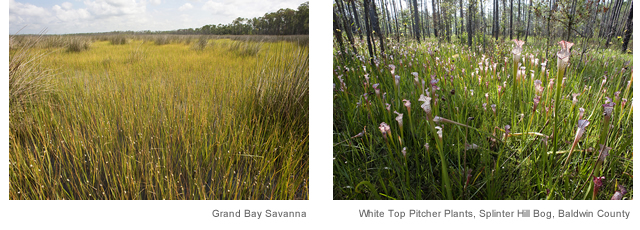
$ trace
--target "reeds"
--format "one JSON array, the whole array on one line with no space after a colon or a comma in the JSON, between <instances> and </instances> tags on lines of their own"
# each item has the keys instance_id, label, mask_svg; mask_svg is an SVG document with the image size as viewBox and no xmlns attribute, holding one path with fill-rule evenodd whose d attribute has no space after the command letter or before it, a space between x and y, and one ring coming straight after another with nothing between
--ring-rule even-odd
<instances>
[{"instance_id":1,"label":"reeds","mask_svg":"<svg viewBox=\"0 0 640 230\"><path fill-rule=\"evenodd\" d=\"M259 62L256 74L258 76L257 80L254 84L254 108L266 116L273 117L280 121L285 122L297 117L304 117L308 119L309 73L309 55L307 49L298 47L294 47L289 53L282 53L278 52L269 57L262 58ZM281 45L281 44L270 44L270 46Z\"/></svg>"},{"instance_id":2,"label":"reeds","mask_svg":"<svg viewBox=\"0 0 640 230\"><path fill-rule=\"evenodd\" d=\"M308 101L308 86L308 51L291 42L279 42L262 46L260 52L254 56L241 56L222 49L206 49L201 52L191 52L188 45L176 42L161 46L133 38L128 45L114 45L108 40L97 40L88 51L73 53L60 49L42 48L53 53L39 58L42 67L55 67L62 70L53 81L57 94L25 107L23 113L30 118L24 125L11 127L10 134L9 199L308 199L308 168L309 162ZM37 53L40 48L32 48L31 53Z\"/></svg>"},{"instance_id":3,"label":"reeds","mask_svg":"<svg viewBox=\"0 0 640 230\"><path fill-rule=\"evenodd\" d=\"M14 44L15 51L10 52L9 63L9 104L10 114L15 114L16 109L20 110L23 105L33 102L38 102L47 94L54 90L53 82L54 72L53 70L42 65L42 60L46 53L33 50L36 45L43 40L44 30L39 36L22 43L19 48ZM14 35L9 40L15 40Z\"/></svg>"},{"instance_id":4,"label":"reeds","mask_svg":"<svg viewBox=\"0 0 640 230\"><path fill-rule=\"evenodd\" d=\"M235 52L237 54L241 56L253 56L257 55L260 51L262 46L262 42L250 42L238 41L234 41L230 43L229 42L228 48L231 52Z\"/></svg>"}]
</instances>

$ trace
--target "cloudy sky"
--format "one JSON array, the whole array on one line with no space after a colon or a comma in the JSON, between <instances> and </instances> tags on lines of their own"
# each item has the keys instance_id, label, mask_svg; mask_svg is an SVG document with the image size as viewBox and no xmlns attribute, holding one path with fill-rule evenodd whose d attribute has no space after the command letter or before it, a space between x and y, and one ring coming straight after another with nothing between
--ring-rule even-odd
<instances>
[{"instance_id":1,"label":"cloudy sky","mask_svg":"<svg viewBox=\"0 0 640 230\"><path fill-rule=\"evenodd\" d=\"M121 31L131 30L135 31L146 30L154 31L201 27L208 24L227 24L237 17L250 18L262 16L268 12L273 12L283 8L297 9L300 4L309 0L61 0L9 0L9 33L14 34L21 29L20 34L30 34L37 33L46 27L49 34Z\"/></svg>"}]
</instances>

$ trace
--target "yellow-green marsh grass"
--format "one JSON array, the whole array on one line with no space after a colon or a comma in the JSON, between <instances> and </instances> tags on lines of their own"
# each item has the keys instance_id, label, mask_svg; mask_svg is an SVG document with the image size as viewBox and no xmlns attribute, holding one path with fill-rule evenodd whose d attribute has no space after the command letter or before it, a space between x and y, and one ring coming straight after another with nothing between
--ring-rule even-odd
<instances>
[{"instance_id":1,"label":"yellow-green marsh grass","mask_svg":"<svg viewBox=\"0 0 640 230\"><path fill-rule=\"evenodd\" d=\"M50 54L42 58L42 65L59 70L55 78L56 94L25 106L25 117L10 116L12 127L10 131L10 199L308 199L308 48L286 41L262 43L258 52L247 55L231 48L235 41L225 39L208 41L208 46L199 51L192 50L190 45L179 43L160 44L132 38L127 44L113 45L110 40L94 41L89 50L76 53L53 48L41 50ZM292 94L280 97L279 104L259 104L266 100L263 95L279 95ZM284 116L272 112L295 114L294 116ZM274 87L273 81L278 81L281 87ZM251 41L245 46L255 46Z\"/></svg>"}]
</instances>

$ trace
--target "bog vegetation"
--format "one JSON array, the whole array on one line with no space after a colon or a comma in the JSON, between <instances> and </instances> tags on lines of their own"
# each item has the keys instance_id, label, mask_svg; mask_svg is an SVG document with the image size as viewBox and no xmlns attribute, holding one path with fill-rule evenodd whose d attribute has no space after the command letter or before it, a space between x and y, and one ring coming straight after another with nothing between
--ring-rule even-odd
<instances>
[{"instance_id":1,"label":"bog vegetation","mask_svg":"<svg viewBox=\"0 0 640 230\"><path fill-rule=\"evenodd\" d=\"M600 35L591 28L602 20L615 24L622 17L611 19L601 11L580 4L575 8L591 14L581 16L595 21L577 20L567 27L561 15L570 4L545 8L544 3L530 8L543 13L526 17L535 26L547 25L547 19L553 23L549 34L540 31L511 39L501 28L517 33L484 9L476 6L487 1L470 1L462 8L471 10L463 12L448 10L452 1L434 2L432 9L440 10L433 18L415 1L336 1L334 9L334 64L333 131L334 135L333 186L334 199L633 199L633 59L630 53L631 40L620 39L615 43L608 39L618 32L609 30ZM502 4L490 13L509 13ZM616 1L621 6L629 3Z\"/></svg>"},{"instance_id":2,"label":"bog vegetation","mask_svg":"<svg viewBox=\"0 0 640 230\"><path fill-rule=\"evenodd\" d=\"M308 199L308 36L225 36L122 35L58 36L10 36L10 70L9 199Z\"/></svg>"}]
</instances>

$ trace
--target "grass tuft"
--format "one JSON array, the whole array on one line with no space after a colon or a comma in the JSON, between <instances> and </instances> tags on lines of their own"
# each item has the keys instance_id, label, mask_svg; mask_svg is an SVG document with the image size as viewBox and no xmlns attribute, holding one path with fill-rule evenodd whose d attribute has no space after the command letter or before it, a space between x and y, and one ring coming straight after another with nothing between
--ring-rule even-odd
<instances>
[{"instance_id":1,"label":"grass tuft","mask_svg":"<svg viewBox=\"0 0 640 230\"><path fill-rule=\"evenodd\" d=\"M207 47L208 43L208 38L205 36L203 36L199 38L198 41L194 43L191 47L191 49L198 51L202 51L203 50ZM188 45L190 42L190 38L187 43L184 44Z\"/></svg>"},{"instance_id":2,"label":"grass tuft","mask_svg":"<svg viewBox=\"0 0 640 230\"><path fill-rule=\"evenodd\" d=\"M165 45L170 43L171 41L169 37L170 36L164 35L159 35L161 36L156 36L154 39L154 43L157 45Z\"/></svg>"},{"instance_id":3,"label":"grass tuft","mask_svg":"<svg viewBox=\"0 0 640 230\"><path fill-rule=\"evenodd\" d=\"M85 51L90 49L91 45L91 40L86 38L76 37L72 37L68 39L67 50L69 52L80 52Z\"/></svg>"},{"instance_id":4,"label":"grass tuft","mask_svg":"<svg viewBox=\"0 0 640 230\"><path fill-rule=\"evenodd\" d=\"M112 45L121 45L128 44L129 40L127 36L125 35L114 35L116 36L111 36L110 39L109 39Z\"/></svg>"},{"instance_id":5,"label":"grass tuft","mask_svg":"<svg viewBox=\"0 0 640 230\"><path fill-rule=\"evenodd\" d=\"M9 63L9 99L10 111L14 111L29 103L38 101L47 94L53 91L54 88L52 79L54 75L54 71L42 65L42 60L45 56L45 53L41 51L34 51L33 49L38 43L42 41L44 30L39 36L26 42L19 47L14 47L14 50L10 52ZM14 35L9 39L14 41Z\"/></svg>"}]
</instances>

